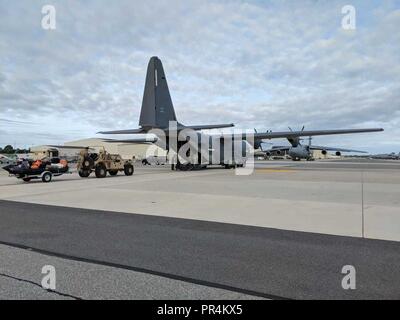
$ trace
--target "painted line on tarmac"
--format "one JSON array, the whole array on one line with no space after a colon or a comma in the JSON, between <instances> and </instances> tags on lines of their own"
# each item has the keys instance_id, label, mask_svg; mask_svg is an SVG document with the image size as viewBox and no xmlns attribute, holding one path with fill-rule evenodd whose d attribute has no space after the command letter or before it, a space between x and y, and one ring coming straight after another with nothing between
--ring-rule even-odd
<instances>
[{"instance_id":1,"label":"painted line on tarmac","mask_svg":"<svg viewBox=\"0 0 400 320\"><path fill-rule=\"evenodd\" d=\"M73 256L45 250L39 249L24 245L0 241L0 244L42 254L63 259L94 264L112 267L137 272L149 274L161 277L185 282L203 286L225 290L268 299L273 300L293 300L293 299L265 293L231 286L203 280L166 273L138 267L118 264L110 262Z\"/></svg>"}]
</instances>

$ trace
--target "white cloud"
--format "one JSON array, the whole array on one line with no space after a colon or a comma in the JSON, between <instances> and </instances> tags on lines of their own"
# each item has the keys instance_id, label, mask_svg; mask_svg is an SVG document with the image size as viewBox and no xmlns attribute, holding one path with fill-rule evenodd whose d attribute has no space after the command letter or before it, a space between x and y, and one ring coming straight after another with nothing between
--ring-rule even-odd
<instances>
[{"instance_id":1,"label":"white cloud","mask_svg":"<svg viewBox=\"0 0 400 320\"><path fill-rule=\"evenodd\" d=\"M345 3L341 1L318 2L312 1L154 1L150 3L135 1L52 1L57 11L57 30L45 31L40 26L42 1L19 1L15 3L0 0L0 9L3 14L0 23L0 118L22 121L42 120L55 136L49 136L48 143L90 136L100 129L127 128L137 127L147 62L155 54L162 59L178 117L184 123L235 122L237 127L282 130L288 125L300 128L304 123L308 129L374 126L383 126L386 133L334 138L318 138L318 143L334 141L336 145L351 146L361 145L372 150L392 151L400 148L399 136L400 84L400 6L395 0L378 3L371 1L352 1L357 11L357 31L345 31L341 29L341 8ZM9 126L2 129L0 142L18 139L18 143L46 143L46 136L34 136L36 128Z\"/></svg>"}]
</instances>

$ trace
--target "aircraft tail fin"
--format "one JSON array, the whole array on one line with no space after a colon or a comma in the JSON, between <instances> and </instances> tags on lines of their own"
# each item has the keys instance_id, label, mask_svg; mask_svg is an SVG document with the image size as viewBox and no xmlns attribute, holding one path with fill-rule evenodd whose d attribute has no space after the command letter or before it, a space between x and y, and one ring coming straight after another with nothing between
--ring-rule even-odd
<instances>
[{"instance_id":1,"label":"aircraft tail fin","mask_svg":"<svg viewBox=\"0 0 400 320\"><path fill-rule=\"evenodd\" d=\"M177 121L167 82L161 60L157 57L152 57L149 62L147 72L140 116L139 125L143 128L159 128L163 129L168 128L169 121Z\"/></svg>"}]
</instances>

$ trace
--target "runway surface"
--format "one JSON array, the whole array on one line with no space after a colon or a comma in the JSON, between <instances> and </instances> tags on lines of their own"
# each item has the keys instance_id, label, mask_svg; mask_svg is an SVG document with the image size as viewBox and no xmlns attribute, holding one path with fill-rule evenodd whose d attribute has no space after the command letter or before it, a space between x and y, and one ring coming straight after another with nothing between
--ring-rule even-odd
<instances>
[{"instance_id":1,"label":"runway surface","mask_svg":"<svg viewBox=\"0 0 400 320\"><path fill-rule=\"evenodd\" d=\"M392 240L400 239L399 224L399 162L300 162L257 162L255 174L243 177L235 176L233 170L214 169L196 172L179 173L163 168L139 168L134 176L85 180L73 175L62 177L50 184L35 182L26 184L5 176L0 178L0 201L0 298L75 299L185 299L299 299L312 298L400 299L400 243ZM46 292L40 286L41 266L52 263L57 269L57 292ZM341 285L344 276L341 272L344 265L355 266L357 290L344 290ZM367 237L388 240L362 239L362 230Z\"/></svg>"}]
</instances>

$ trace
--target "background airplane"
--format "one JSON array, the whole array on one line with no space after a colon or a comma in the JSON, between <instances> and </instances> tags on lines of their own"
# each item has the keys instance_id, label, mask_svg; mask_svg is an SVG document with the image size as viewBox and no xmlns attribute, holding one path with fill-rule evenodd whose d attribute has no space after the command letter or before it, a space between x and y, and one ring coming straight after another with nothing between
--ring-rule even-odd
<instances>
[{"instance_id":1,"label":"background airplane","mask_svg":"<svg viewBox=\"0 0 400 320\"><path fill-rule=\"evenodd\" d=\"M358 150L339 148L340 147L317 146L311 144L312 140L311 135L308 140L308 145L304 145L300 142L304 139L294 138L288 138L289 143L290 141L291 146L272 146L269 150L262 149L262 144L260 147L261 151L264 155L268 157L274 154L281 155L285 153L285 152L291 157L293 161L298 161L302 159L313 160L313 150L321 150L322 154L326 155L328 151L334 151L336 156L340 156L342 152L365 153L368 152ZM304 125L301 131L304 131ZM292 130L289 126L289 130L292 131ZM257 154L260 155L260 152Z\"/></svg>"},{"instance_id":2,"label":"background airplane","mask_svg":"<svg viewBox=\"0 0 400 320\"><path fill-rule=\"evenodd\" d=\"M400 160L400 152L397 154L394 152L387 154L378 154L372 155L369 157L373 159L390 160Z\"/></svg>"},{"instance_id":3,"label":"background airplane","mask_svg":"<svg viewBox=\"0 0 400 320\"><path fill-rule=\"evenodd\" d=\"M187 126L177 121L165 74L161 60L157 57L152 57L148 65L141 111L139 122L140 128L136 129L109 131L101 131L100 134L140 134L147 133L151 130L158 129L162 131L163 135L157 135L156 144L165 147L168 152L174 148L169 137L169 127L170 121L176 122L177 130L178 134L181 130L188 129L199 130L232 127L233 123L227 124L192 125ZM244 160L247 156L247 151L253 148L260 148L263 139L267 139L286 138L290 141L297 142L297 146L301 136L311 136L341 134L346 134L383 131L383 128L369 128L367 129L355 129L294 131L274 132L266 132L254 133L250 139L248 133L238 134L209 135L199 132L197 133L198 137L198 141L197 150L201 150L200 143L205 142L209 146L207 155L202 154L190 155L192 158L192 162L181 162L178 156L175 168L178 170L192 170L192 169L207 166L201 163L203 158L212 159L213 164L221 164L228 168L232 166L243 165L240 159L238 162L237 149ZM116 142L131 143L142 142L143 138L134 139L112 140ZM224 144L229 144L233 151L226 159L224 156ZM176 150L173 151L177 153L188 141L178 141L176 145ZM219 151L212 147L219 145ZM219 156L216 162L214 155Z\"/></svg>"}]
</instances>

